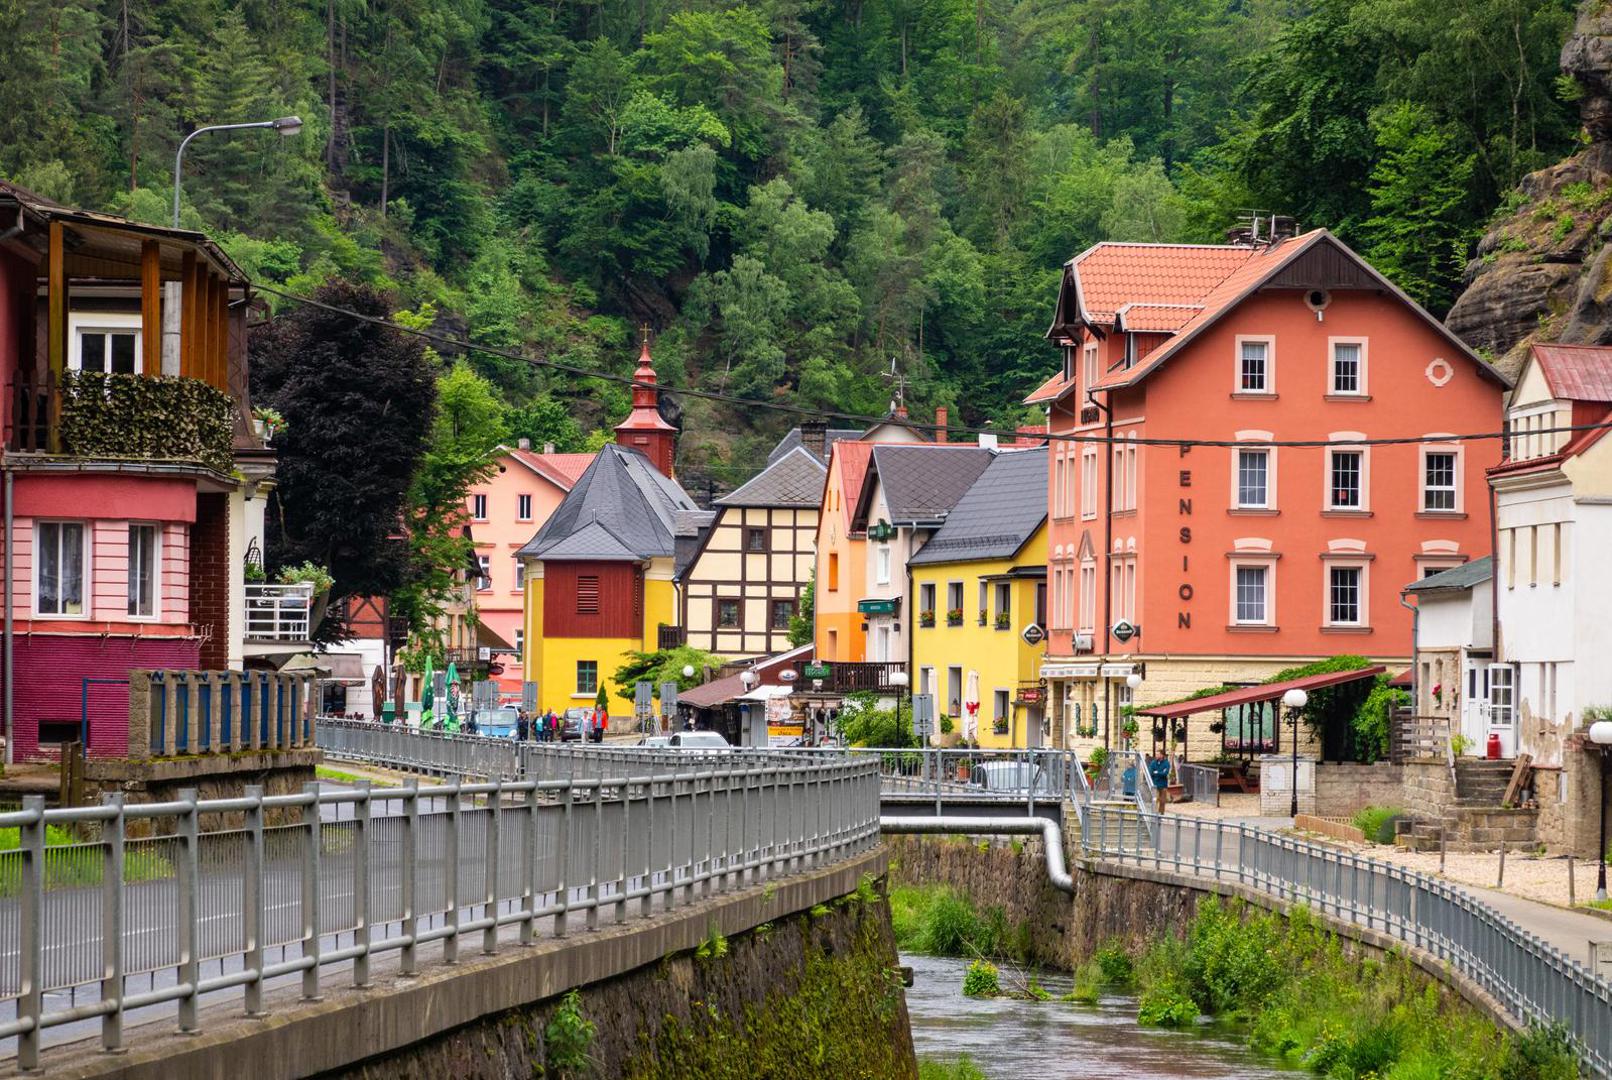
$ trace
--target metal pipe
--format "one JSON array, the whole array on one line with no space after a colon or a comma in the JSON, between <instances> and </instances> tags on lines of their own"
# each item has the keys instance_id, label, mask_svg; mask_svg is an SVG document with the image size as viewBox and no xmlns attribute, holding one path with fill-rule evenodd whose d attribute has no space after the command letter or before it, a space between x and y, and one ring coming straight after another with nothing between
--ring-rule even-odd
<instances>
[{"instance_id":1,"label":"metal pipe","mask_svg":"<svg viewBox=\"0 0 1612 1080\"><path fill-rule=\"evenodd\" d=\"M1073 879L1067 867L1063 849L1062 831L1058 823L1044 819L1030 819L1022 817L898 817L880 816L880 833L909 834L1037 834L1042 835L1049 881L1057 888L1071 896L1074 892Z\"/></svg>"},{"instance_id":2,"label":"metal pipe","mask_svg":"<svg viewBox=\"0 0 1612 1080\"><path fill-rule=\"evenodd\" d=\"M4 475L3 572L4 588L3 611L3 667L4 681L3 704L3 724L6 743L4 757L6 765L14 764L14 589L14 474L8 462L0 459L0 469Z\"/></svg>"}]
</instances>

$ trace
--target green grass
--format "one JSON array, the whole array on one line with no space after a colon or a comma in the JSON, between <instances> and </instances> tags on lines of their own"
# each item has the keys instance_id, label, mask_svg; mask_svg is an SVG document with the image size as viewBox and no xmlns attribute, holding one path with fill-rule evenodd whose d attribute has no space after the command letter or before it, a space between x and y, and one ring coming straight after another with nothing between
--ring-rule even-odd
<instances>
[{"instance_id":1,"label":"green grass","mask_svg":"<svg viewBox=\"0 0 1612 1080\"><path fill-rule=\"evenodd\" d=\"M1351 820L1351 824L1360 829L1367 841L1382 844L1393 844L1395 836L1395 820L1405 816L1405 811L1396 807L1371 805L1359 810Z\"/></svg>"},{"instance_id":2,"label":"green grass","mask_svg":"<svg viewBox=\"0 0 1612 1080\"><path fill-rule=\"evenodd\" d=\"M901 950L932 955L971 958L981 956L1026 961L1030 951L1028 926L1010 924L999 906L979 911L968 898L949 888L932 886L899 886L890 891L892 921L898 946Z\"/></svg>"},{"instance_id":3,"label":"green grass","mask_svg":"<svg viewBox=\"0 0 1612 1080\"><path fill-rule=\"evenodd\" d=\"M366 778L355 774L321 765L316 767L316 777L319 779L356 785Z\"/></svg>"},{"instance_id":4,"label":"green grass","mask_svg":"<svg viewBox=\"0 0 1612 1080\"><path fill-rule=\"evenodd\" d=\"M918 1080L986 1080L986 1075L966 1054L953 1061L945 1062L930 1060L919 1060Z\"/></svg>"},{"instance_id":5,"label":"green grass","mask_svg":"<svg viewBox=\"0 0 1612 1080\"><path fill-rule=\"evenodd\" d=\"M68 829L58 826L46 825L46 841L47 851L45 863L45 886L47 890L99 886L103 880L104 856L99 843L84 843ZM155 848L157 842L131 839L125 846L123 881L138 882L169 877L175 872L171 861ZM15 896L21 889L21 859L0 859L0 897ZM0 853L20 849L20 828L0 829Z\"/></svg>"}]
</instances>

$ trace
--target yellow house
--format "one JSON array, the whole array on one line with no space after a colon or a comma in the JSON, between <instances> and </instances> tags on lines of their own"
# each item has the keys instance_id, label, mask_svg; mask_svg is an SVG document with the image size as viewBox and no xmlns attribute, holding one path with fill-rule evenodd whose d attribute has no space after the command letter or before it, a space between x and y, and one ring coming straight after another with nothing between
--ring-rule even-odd
<instances>
[{"instance_id":1,"label":"yellow house","mask_svg":"<svg viewBox=\"0 0 1612 1080\"><path fill-rule=\"evenodd\" d=\"M671 476L675 430L658 416L656 383L646 345L635 376L634 411L616 430L617 442L602 449L537 534L516 553L525 569L523 613L527 679L536 681L539 707L561 713L571 707L591 707L603 687L610 711L618 716L632 711L611 680L630 652L658 650L663 630L678 626L678 602L674 580L681 561L694 553L714 514L701 510Z\"/></svg>"},{"instance_id":2,"label":"yellow house","mask_svg":"<svg viewBox=\"0 0 1612 1080\"><path fill-rule=\"evenodd\" d=\"M934 696L937 719L935 743L974 739L982 747L1033 747L1046 744L1044 689L1037 678L1044 649L1046 558L1046 449L1005 451L995 457L923 548L909 559L913 667L917 675L913 691ZM952 733L942 736L939 716L951 716Z\"/></svg>"}]
</instances>

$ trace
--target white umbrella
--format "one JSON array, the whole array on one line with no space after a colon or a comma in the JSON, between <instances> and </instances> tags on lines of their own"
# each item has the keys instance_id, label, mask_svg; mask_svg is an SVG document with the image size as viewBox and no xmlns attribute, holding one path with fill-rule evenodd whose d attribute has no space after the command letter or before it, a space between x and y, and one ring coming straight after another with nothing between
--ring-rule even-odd
<instances>
[{"instance_id":1,"label":"white umbrella","mask_svg":"<svg viewBox=\"0 0 1612 1080\"><path fill-rule=\"evenodd\" d=\"M978 737L978 710L980 702L979 675L977 671L970 670L966 679L964 699L964 738L974 739Z\"/></svg>"}]
</instances>

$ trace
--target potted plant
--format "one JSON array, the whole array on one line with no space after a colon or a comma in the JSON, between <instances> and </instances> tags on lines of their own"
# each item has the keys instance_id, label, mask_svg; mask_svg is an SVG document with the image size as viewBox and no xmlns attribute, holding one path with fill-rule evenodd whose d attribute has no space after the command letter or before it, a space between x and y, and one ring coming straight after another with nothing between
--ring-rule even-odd
<instances>
[{"instance_id":1,"label":"potted plant","mask_svg":"<svg viewBox=\"0 0 1612 1080\"><path fill-rule=\"evenodd\" d=\"M1085 764L1088 780L1094 782L1101 774L1110 759L1110 752L1107 747L1098 746L1093 748Z\"/></svg>"},{"instance_id":2,"label":"potted plant","mask_svg":"<svg viewBox=\"0 0 1612 1080\"><path fill-rule=\"evenodd\" d=\"M949 626L958 626L962 625L963 617L963 610L960 608L949 609L947 616L947 621Z\"/></svg>"},{"instance_id":3,"label":"potted plant","mask_svg":"<svg viewBox=\"0 0 1612 1080\"><path fill-rule=\"evenodd\" d=\"M1011 628L1011 615L1007 612L999 612L995 618L995 627L999 630L1006 630Z\"/></svg>"},{"instance_id":4,"label":"potted plant","mask_svg":"<svg viewBox=\"0 0 1612 1080\"><path fill-rule=\"evenodd\" d=\"M262 563L254 559L249 559L245 561L243 569L244 581L248 583L264 583L267 579L267 575Z\"/></svg>"},{"instance_id":5,"label":"potted plant","mask_svg":"<svg viewBox=\"0 0 1612 1080\"><path fill-rule=\"evenodd\" d=\"M939 718L939 745L944 748L949 748L957 745L961 737L954 720L950 715L942 714Z\"/></svg>"},{"instance_id":6,"label":"potted plant","mask_svg":"<svg viewBox=\"0 0 1612 1080\"><path fill-rule=\"evenodd\" d=\"M927 628L935 626L936 619L934 610L929 610L920 612L919 619L919 626Z\"/></svg>"},{"instance_id":7,"label":"potted plant","mask_svg":"<svg viewBox=\"0 0 1612 1080\"><path fill-rule=\"evenodd\" d=\"M998 717L993 720L993 734L1000 735L1006 735L1008 732L1008 721L1004 718Z\"/></svg>"},{"instance_id":8,"label":"potted plant","mask_svg":"<svg viewBox=\"0 0 1612 1080\"><path fill-rule=\"evenodd\" d=\"M313 586L309 606L309 619L308 628L310 634L319 627L325 616L330 592L333 585L333 577L327 569L308 560L301 564L284 566L276 577L281 584L296 584L307 583Z\"/></svg>"},{"instance_id":9,"label":"potted plant","mask_svg":"<svg viewBox=\"0 0 1612 1080\"><path fill-rule=\"evenodd\" d=\"M255 432L264 443L268 444L277 432L285 429L286 423L283 417L277 410L267 406L258 406L253 409L253 422Z\"/></svg>"}]
</instances>

